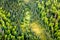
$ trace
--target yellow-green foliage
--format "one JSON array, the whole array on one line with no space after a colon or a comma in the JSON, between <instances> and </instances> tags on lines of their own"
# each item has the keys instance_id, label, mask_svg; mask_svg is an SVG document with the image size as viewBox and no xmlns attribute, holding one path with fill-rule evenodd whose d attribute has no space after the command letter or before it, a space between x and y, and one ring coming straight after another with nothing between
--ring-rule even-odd
<instances>
[{"instance_id":1,"label":"yellow-green foliage","mask_svg":"<svg viewBox=\"0 0 60 40\"><path fill-rule=\"evenodd\" d=\"M0 0L0 40L60 40L60 1L58 0Z\"/></svg>"},{"instance_id":2,"label":"yellow-green foliage","mask_svg":"<svg viewBox=\"0 0 60 40\"><path fill-rule=\"evenodd\" d=\"M4 40L14 39L15 37L16 34L17 36L16 28L17 30L17 27L12 25L12 23L10 19L10 15L11 16L9 12L6 12L6 11L1 8L3 7L0 7L0 32L1 30L0 34L1 34L3 35L0 35L1 36L3 37L0 37L0 40ZM3 34L2 33L3 31ZM10 37L11 37L11 38L10 39ZM5 38L6 39L4 39L4 38Z\"/></svg>"}]
</instances>

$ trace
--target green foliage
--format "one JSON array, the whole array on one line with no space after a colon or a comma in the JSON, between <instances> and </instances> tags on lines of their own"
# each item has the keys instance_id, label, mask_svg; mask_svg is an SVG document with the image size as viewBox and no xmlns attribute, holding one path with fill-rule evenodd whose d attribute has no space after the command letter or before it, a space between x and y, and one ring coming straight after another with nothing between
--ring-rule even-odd
<instances>
[{"instance_id":1,"label":"green foliage","mask_svg":"<svg viewBox=\"0 0 60 40\"><path fill-rule=\"evenodd\" d=\"M0 31L1 34L0 35L3 37L0 37L0 40L11 40L9 39L14 40L18 39L17 36L19 36L17 30L17 26L12 24L11 18L10 20L11 14L8 12L7 12L1 8L0 9L0 29L1 33ZM21 33L20 35L22 36ZM23 39L23 38L22 37L22 39Z\"/></svg>"},{"instance_id":2,"label":"green foliage","mask_svg":"<svg viewBox=\"0 0 60 40\"><path fill-rule=\"evenodd\" d=\"M47 40L60 40L60 1L58 0L0 0L0 40L41 40L41 34L40 36L36 35L35 34L31 29L30 25L34 22L36 21L37 22L38 20L38 25L39 23L42 27L43 28L44 28L46 32L44 32L44 36L45 34L47 38L45 39ZM48 38L49 36L49 39Z\"/></svg>"}]
</instances>

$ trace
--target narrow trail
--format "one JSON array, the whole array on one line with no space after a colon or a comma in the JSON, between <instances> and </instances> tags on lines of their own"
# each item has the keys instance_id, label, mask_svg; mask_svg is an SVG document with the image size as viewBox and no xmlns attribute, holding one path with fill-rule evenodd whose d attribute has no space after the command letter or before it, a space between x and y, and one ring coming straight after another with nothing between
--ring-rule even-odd
<instances>
[{"instance_id":1,"label":"narrow trail","mask_svg":"<svg viewBox=\"0 0 60 40\"><path fill-rule=\"evenodd\" d=\"M32 24L31 22L30 28L31 26L31 30L35 33L35 35L40 37L41 40L48 40L46 34L45 32L44 34L45 29L41 27L42 26L37 23L37 22L33 22ZM51 39L49 38L49 40L53 40ZM47 33L47 35L48 35L48 34Z\"/></svg>"}]
</instances>

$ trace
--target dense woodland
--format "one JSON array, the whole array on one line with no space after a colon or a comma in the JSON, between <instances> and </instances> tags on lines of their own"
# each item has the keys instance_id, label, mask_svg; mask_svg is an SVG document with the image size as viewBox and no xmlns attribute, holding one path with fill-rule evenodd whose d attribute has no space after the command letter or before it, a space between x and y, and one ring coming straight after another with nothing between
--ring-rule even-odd
<instances>
[{"instance_id":1,"label":"dense woodland","mask_svg":"<svg viewBox=\"0 0 60 40\"><path fill-rule=\"evenodd\" d=\"M60 40L60 0L0 0L0 40Z\"/></svg>"}]
</instances>

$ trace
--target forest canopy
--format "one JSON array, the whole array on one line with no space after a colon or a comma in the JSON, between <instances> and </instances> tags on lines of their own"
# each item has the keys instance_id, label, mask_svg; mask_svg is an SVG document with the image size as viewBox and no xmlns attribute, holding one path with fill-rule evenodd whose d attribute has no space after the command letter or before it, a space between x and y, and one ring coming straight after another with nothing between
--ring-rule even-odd
<instances>
[{"instance_id":1,"label":"forest canopy","mask_svg":"<svg viewBox=\"0 0 60 40\"><path fill-rule=\"evenodd\" d=\"M0 40L60 40L60 0L0 0Z\"/></svg>"}]
</instances>

